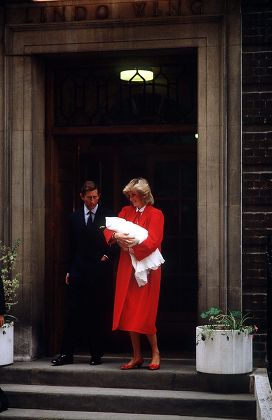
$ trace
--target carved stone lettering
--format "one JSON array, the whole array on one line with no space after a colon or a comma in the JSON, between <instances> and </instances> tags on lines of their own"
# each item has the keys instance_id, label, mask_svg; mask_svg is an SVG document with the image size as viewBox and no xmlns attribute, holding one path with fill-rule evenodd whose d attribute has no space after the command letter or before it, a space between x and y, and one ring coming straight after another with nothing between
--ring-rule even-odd
<instances>
[{"instance_id":1,"label":"carved stone lettering","mask_svg":"<svg viewBox=\"0 0 272 420\"><path fill-rule=\"evenodd\" d=\"M66 21L65 10L66 10L65 6L61 6L63 7L54 7L53 12L53 21L56 22L62 21L64 22Z\"/></svg>"},{"instance_id":2,"label":"carved stone lettering","mask_svg":"<svg viewBox=\"0 0 272 420\"><path fill-rule=\"evenodd\" d=\"M191 10L193 14L202 14L203 12L203 1L199 0L196 0L191 3Z\"/></svg>"},{"instance_id":3,"label":"carved stone lettering","mask_svg":"<svg viewBox=\"0 0 272 420\"><path fill-rule=\"evenodd\" d=\"M43 6L40 11L40 22L42 23L47 22L47 19L45 9Z\"/></svg>"},{"instance_id":4,"label":"carved stone lettering","mask_svg":"<svg viewBox=\"0 0 272 420\"><path fill-rule=\"evenodd\" d=\"M105 5L101 5L96 8L96 13L95 15L96 19L107 19L109 16L109 7Z\"/></svg>"},{"instance_id":5,"label":"carved stone lettering","mask_svg":"<svg viewBox=\"0 0 272 420\"><path fill-rule=\"evenodd\" d=\"M180 16L181 14L181 0L169 0L169 13L168 11L169 16Z\"/></svg>"},{"instance_id":6,"label":"carved stone lettering","mask_svg":"<svg viewBox=\"0 0 272 420\"><path fill-rule=\"evenodd\" d=\"M57 22L81 21L90 20L123 19L134 17L139 18L177 16L199 15L204 13L204 0L131 0L127 0L126 4L129 8L124 8L125 14L119 12L118 8L115 8L114 5L100 4L94 6L90 4L79 5L51 6L37 6L30 8L25 8L24 17L24 23L33 23L38 22L42 23Z\"/></svg>"},{"instance_id":7,"label":"carved stone lettering","mask_svg":"<svg viewBox=\"0 0 272 420\"><path fill-rule=\"evenodd\" d=\"M74 20L79 21L88 19L87 18L87 11L86 7L81 6L77 6L75 7L74 16Z\"/></svg>"},{"instance_id":8,"label":"carved stone lettering","mask_svg":"<svg viewBox=\"0 0 272 420\"><path fill-rule=\"evenodd\" d=\"M162 13L159 9L159 1L157 0L153 0L153 17L156 17L161 15Z\"/></svg>"},{"instance_id":9,"label":"carved stone lettering","mask_svg":"<svg viewBox=\"0 0 272 420\"><path fill-rule=\"evenodd\" d=\"M24 23L33 23L33 19L30 18L30 9L28 8L25 9L25 14Z\"/></svg>"},{"instance_id":10,"label":"carved stone lettering","mask_svg":"<svg viewBox=\"0 0 272 420\"><path fill-rule=\"evenodd\" d=\"M136 18L137 17L142 17L146 14L145 13L146 2L140 1L136 1L138 2L133 3L133 6Z\"/></svg>"}]
</instances>

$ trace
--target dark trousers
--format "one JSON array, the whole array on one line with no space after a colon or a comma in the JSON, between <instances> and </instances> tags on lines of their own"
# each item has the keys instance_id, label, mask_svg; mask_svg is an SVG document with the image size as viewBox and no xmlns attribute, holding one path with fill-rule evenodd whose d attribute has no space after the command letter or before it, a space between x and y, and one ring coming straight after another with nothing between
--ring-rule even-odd
<instances>
[{"instance_id":1,"label":"dark trousers","mask_svg":"<svg viewBox=\"0 0 272 420\"><path fill-rule=\"evenodd\" d=\"M62 342L61 353L64 354L73 355L75 350L79 350L83 342L89 349L91 356L103 356L104 346L105 329L106 329L104 316L106 303L103 298L103 290L105 286L104 276L100 276L91 282L86 279L77 277L75 278L71 277L69 283L66 288L66 304L64 328L64 333Z\"/></svg>"}]
</instances>

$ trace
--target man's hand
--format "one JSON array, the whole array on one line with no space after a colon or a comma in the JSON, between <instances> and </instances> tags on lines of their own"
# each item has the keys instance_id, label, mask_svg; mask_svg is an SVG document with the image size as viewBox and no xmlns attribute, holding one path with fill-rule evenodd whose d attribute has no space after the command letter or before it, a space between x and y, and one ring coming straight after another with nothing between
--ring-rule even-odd
<instances>
[{"instance_id":1,"label":"man's hand","mask_svg":"<svg viewBox=\"0 0 272 420\"><path fill-rule=\"evenodd\" d=\"M4 324L4 315L0 315L0 326L1 328Z\"/></svg>"},{"instance_id":2,"label":"man's hand","mask_svg":"<svg viewBox=\"0 0 272 420\"><path fill-rule=\"evenodd\" d=\"M69 284L69 273L67 273L65 278L65 282L68 286Z\"/></svg>"}]
</instances>

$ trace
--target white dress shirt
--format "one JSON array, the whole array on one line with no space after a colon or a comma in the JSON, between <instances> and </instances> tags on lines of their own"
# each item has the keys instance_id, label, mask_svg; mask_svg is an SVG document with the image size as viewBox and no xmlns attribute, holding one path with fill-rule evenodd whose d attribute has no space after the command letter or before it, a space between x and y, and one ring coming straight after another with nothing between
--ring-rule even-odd
<instances>
[{"instance_id":1,"label":"white dress shirt","mask_svg":"<svg viewBox=\"0 0 272 420\"><path fill-rule=\"evenodd\" d=\"M84 203L84 214L86 226L89 218L90 217L92 217L92 221L94 221L95 215L98 208L98 204L91 210L88 209Z\"/></svg>"}]
</instances>

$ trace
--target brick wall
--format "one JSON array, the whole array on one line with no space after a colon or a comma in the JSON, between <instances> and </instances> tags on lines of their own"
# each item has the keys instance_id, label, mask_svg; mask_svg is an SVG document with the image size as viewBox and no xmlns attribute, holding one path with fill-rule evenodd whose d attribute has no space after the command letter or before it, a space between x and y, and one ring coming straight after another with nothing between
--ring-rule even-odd
<instances>
[{"instance_id":1,"label":"brick wall","mask_svg":"<svg viewBox=\"0 0 272 420\"><path fill-rule=\"evenodd\" d=\"M259 332L254 341L254 359L260 363L266 360L266 345L267 317L266 313L267 291L266 251L267 234L272 233L272 4L270 0L243 0L242 5L242 148L243 196L242 200L243 216L243 311L252 313L259 328Z\"/></svg>"}]
</instances>

